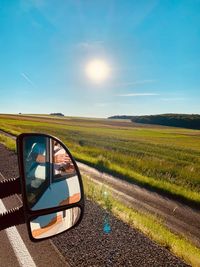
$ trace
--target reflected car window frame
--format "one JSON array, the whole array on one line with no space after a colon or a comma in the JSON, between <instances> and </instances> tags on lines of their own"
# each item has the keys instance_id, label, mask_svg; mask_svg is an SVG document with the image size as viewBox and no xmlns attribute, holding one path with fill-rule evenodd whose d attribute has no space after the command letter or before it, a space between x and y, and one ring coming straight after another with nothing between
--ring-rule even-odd
<instances>
[{"instance_id":1,"label":"reflected car window frame","mask_svg":"<svg viewBox=\"0 0 200 267\"><path fill-rule=\"evenodd\" d=\"M48 137L43 136L44 140L46 144L45 145L45 178L44 182L39 185L37 189L36 187L35 190L32 189L33 192L34 190L36 193L34 197L34 201L32 204L31 201L28 201L28 192L27 195L27 203L30 209L34 206L37 201L39 201L39 200L43 194L50 184L49 177L49 168L47 168L50 158L49 160L50 156L49 154L48 156L48 152L50 148L49 143L50 145L50 138ZM25 149L26 152L27 150L26 138L25 136L25 141L23 145ZM35 137L35 141L32 142L31 147L35 144L37 140ZM25 183L26 187L27 188L28 188L27 183L25 178ZM23 160L24 162L24 166L25 164L25 160ZM30 150L29 154L31 152ZM27 192L28 190L26 189L26 190ZM24 159L24 154L23 157ZM34 195L34 192L33 193Z\"/></svg>"}]
</instances>

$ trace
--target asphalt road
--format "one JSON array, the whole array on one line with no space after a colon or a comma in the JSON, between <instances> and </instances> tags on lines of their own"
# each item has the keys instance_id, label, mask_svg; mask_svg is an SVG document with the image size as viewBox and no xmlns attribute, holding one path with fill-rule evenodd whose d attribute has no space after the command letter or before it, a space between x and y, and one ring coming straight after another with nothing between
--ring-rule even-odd
<instances>
[{"instance_id":1,"label":"asphalt road","mask_svg":"<svg viewBox=\"0 0 200 267\"><path fill-rule=\"evenodd\" d=\"M79 226L72 230L49 240L38 243L32 243L28 237L25 224L16 227L35 266L78 266L110 266L167 266L188 266L169 252L168 250L158 245L136 230L131 228L127 225L110 214L108 214L97 205L87 200L86 205L84 218ZM30 266L23 262L24 259L20 260L13 248L10 241L8 232L4 231L0 231L0 240L1 244L0 257L0 266ZM0 145L0 168L1 178L7 179L18 176L17 158L15 154L7 150L4 146ZM14 196L4 199L3 202L7 209L22 205L20 196ZM107 235L103 230L105 216L108 216L109 223L111 227L111 232ZM20 243L20 237L16 236L19 245Z\"/></svg>"}]
</instances>

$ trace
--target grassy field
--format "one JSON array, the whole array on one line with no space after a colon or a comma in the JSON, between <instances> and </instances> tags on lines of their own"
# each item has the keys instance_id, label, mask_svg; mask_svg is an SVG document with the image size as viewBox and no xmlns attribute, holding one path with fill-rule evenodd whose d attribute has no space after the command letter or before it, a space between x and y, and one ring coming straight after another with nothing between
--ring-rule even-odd
<instances>
[{"instance_id":1,"label":"grassy field","mask_svg":"<svg viewBox=\"0 0 200 267\"><path fill-rule=\"evenodd\" d=\"M58 118L51 116L46 116L0 115L0 129L7 131L16 135L23 132L39 132L51 134L60 138L68 147L72 152L76 159L89 165L122 178L159 190L167 192L185 199L200 203L200 131L157 126L151 126L136 124L126 121L119 120L93 119L65 117Z\"/></svg>"}]
</instances>

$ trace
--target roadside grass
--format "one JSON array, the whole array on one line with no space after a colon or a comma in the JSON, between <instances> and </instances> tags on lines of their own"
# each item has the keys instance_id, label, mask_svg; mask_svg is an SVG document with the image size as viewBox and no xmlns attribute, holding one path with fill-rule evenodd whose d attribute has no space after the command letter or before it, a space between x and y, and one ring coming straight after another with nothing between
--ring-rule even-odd
<instances>
[{"instance_id":1,"label":"roadside grass","mask_svg":"<svg viewBox=\"0 0 200 267\"><path fill-rule=\"evenodd\" d=\"M0 143L1 143L8 148L13 151L16 152L16 144L15 140L12 139L2 134L0 134Z\"/></svg>"},{"instance_id":2,"label":"roadside grass","mask_svg":"<svg viewBox=\"0 0 200 267\"><path fill-rule=\"evenodd\" d=\"M174 254L183 260L187 263L195 267L200 267L200 249L193 244L185 238L179 235L172 232L165 226L163 221L159 218L150 214L135 210L123 204L113 195L111 190L106 186L99 185L92 181L86 176L83 176L84 189L86 194L87 198L99 204L103 208L125 222L131 226L136 228L143 233L153 240L157 243L167 248L170 252Z\"/></svg>"},{"instance_id":3,"label":"roadside grass","mask_svg":"<svg viewBox=\"0 0 200 267\"><path fill-rule=\"evenodd\" d=\"M166 127L147 127L135 125L128 122L119 122L102 119L84 119L67 117L61 118L42 117L5 115L0 115L0 129L12 133L16 135L23 132L39 132L51 134L57 136L65 143L77 160L96 168L101 171L106 172L115 176L147 187L154 190L172 195L186 201L194 202L199 205L200 203L200 131L195 130L181 129Z\"/></svg>"}]
</instances>

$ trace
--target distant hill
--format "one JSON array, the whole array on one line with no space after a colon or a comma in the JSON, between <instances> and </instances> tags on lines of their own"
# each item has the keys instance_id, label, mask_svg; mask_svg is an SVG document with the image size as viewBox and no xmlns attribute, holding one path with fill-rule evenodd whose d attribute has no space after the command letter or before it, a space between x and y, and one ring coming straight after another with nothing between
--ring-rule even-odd
<instances>
[{"instance_id":1,"label":"distant hill","mask_svg":"<svg viewBox=\"0 0 200 267\"><path fill-rule=\"evenodd\" d=\"M200 131L200 115L196 114L162 114L158 115L154 115L136 116L125 116L127 115L118 116L120 115L109 117L109 119L129 119L133 122L147 124L153 124L160 125L177 127L193 129L199 129Z\"/></svg>"}]
</instances>

